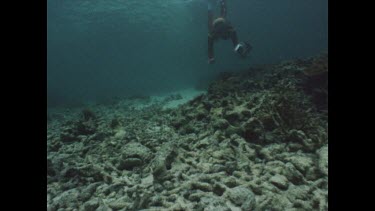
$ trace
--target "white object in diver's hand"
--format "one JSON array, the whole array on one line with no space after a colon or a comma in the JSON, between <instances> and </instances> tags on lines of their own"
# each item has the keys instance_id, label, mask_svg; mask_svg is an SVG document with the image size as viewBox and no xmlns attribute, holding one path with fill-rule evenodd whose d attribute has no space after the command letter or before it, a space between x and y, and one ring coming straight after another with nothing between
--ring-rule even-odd
<instances>
[{"instance_id":1,"label":"white object in diver's hand","mask_svg":"<svg viewBox=\"0 0 375 211\"><path fill-rule=\"evenodd\" d=\"M238 43L234 49L234 51L240 55L240 56L244 57L248 54L251 49L251 48L250 44L249 44L245 42L240 42L239 45Z\"/></svg>"},{"instance_id":2,"label":"white object in diver's hand","mask_svg":"<svg viewBox=\"0 0 375 211\"><path fill-rule=\"evenodd\" d=\"M215 58L210 58L209 57L208 64L213 64L215 62Z\"/></svg>"}]
</instances>

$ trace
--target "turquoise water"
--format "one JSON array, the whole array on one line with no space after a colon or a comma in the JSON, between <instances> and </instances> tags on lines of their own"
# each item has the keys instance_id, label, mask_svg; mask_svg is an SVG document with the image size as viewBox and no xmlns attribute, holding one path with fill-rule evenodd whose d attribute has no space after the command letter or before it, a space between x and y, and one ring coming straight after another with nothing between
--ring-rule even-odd
<instances>
[{"instance_id":1,"label":"turquoise water","mask_svg":"<svg viewBox=\"0 0 375 211\"><path fill-rule=\"evenodd\" d=\"M250 56L243 61L233 53L231 41L221 41L215 45L216 64L207 65L207 3L202 0L93 0L89 1L77 0L47 0L48 64L48 106L67 105L89 101L105 101L113 97L132 95L152 95L157 93L173 91L196 86L224 71L236 71L260 64L274 63L283 60L311 56L327 49L328 41L328 6L326 0L258 0L246 1L240 0L228 1L228 18L237 30L239 39L250 41L254 48Z\"/></svg>"}]
</instances>

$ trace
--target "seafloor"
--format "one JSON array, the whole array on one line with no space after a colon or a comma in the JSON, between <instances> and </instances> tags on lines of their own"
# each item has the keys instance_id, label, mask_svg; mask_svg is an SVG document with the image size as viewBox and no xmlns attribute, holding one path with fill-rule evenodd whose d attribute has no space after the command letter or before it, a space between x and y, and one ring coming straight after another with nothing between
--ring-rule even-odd
<instances>
[{"instance_id":1,"label":"seafloor","mask_svg":"<svg viewBox=\"0 0 375 211\"><path fill-rule=\"evenodd\" d=\"M184 97L177 94L158 99L145 96L135 96L99 105L94 105L78 108L48 110L47 119L47 210L83 210L87 211L122 210L211 210L220 211L251 210L268 211L328 210L328 127L327 103L328 56L324 54L315 57L283 62L278 64L261 66L236 73L224 73L209 85L208 91L179 106L168 106Z\"/></svg>"}]
</instances>

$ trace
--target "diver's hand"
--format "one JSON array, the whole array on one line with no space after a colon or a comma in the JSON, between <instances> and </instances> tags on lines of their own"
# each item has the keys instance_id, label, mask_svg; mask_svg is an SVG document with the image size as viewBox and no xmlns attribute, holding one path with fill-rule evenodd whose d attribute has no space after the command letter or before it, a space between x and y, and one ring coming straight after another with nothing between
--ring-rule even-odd
<instances>
[{"instance_id":1,"label":"diver's hand","mask_svg":"<svg viewBox=\"0 0 375 211\"><path fill-rule=\"evenodd\" d=\"M208 64L213 64L215 62L215 58L209 58L208 60Z\"/></svg>"},{"instance_id":2,"label":"diver's hand","mask_svg":"<svg viewBox=\"0 0 375 211\"><path fill-rule=\"evenodd\" d=\"M249 43L245 42L240 42L239 45L238 43L234 49L235 52L243 58L245 58L252 49L252 47Z\"/></svg>"}]
</instances>

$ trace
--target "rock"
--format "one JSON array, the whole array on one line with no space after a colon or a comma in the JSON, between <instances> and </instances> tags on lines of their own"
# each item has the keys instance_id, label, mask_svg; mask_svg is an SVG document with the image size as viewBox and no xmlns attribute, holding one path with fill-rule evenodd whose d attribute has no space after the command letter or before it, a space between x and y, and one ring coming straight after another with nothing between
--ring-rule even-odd
<instances>
[{"instance_id":1,"label":"rock","mask_svg":"<svg viewBox=\"0 0 375 211\"><path fill-rule=\"evenodd\" d=\"M114 139L119 140L125 139L124 138L126 134L126 131L124 130L119 130L115 133L114 138Z\"/></svg>"},{"instance_id":2,"label":"rock","mask_svg":"<svg viewBox=\"0 0 375 211\"><path fill-rule=\"evenodd\" d=\"M224 184L228 187L231 188L235 187L239 185L235 177L231 176L229 177L227 177L223 179Z\"/></svg>"},{"instance_id":3,"label":"rock","mask_svg":"<svg viewBox=\"0 0 375 211\"><path fill-rule=\"evenodd\" d=\"M296 199L299 199L304 201L307 202L311 199L311 191L310 193L311 188L307 185L299 185L297 186L290 186L287 192L287 198L292 202L296 201Z\"/></svg>"},{"instance_id":4,"label":"rock","mask_svg":"<svg viewBox=\"0 0 375 211\"><path fill-rule=\"evenodd\" d=\"M227 111L224 115L225 119L227 119L230 123L234 124L245 118L249 118L251 115L250 109L249 111L246 107L247 106L241 105L240 106L236 106L232 109L234 110Z\"/></svg>"},{"instance_id":5,"label":"rock","mask_svg":"<svg viewBox=\"0 0 375 211\"><path fill-rule=\"evenodd\" d=\"M218 159L222 160L226 160L226 157L227 159L232 152L233 154L233 151L229 148L224 148L213 152L212 155L212 157Z\"/></svg>"},{"instance_id":6,"label":"rock","mask_svg":"<svg viewBox=\"0 0 375 211\"><path fill-rule=\"evenodd\" d=\"M304 132L300 130L293 129L288 132L288 136L285 140L289 143L291 143L290 148L293 150L297 150L301 149L307 152L312 152L314 151L317 144L312 139L308 138Z\"/></svg>"},{"instance_id":7,"label":"rock","mask_svg":"<svg viewBox=\"0 0 375 211\"><path fill-rule=\"evenodd\" d=\"M133 142L126 144L124 147L124 151L122 155L124 159L125 158L136 157L141 159L144 160L148 160L150 157L151 152L150 149L139 143L135 142Z\"/></svg>"},{"instance_id":8,"label":"rock","mask_svg":"<svg viewBox=\"0 0 375 211\"><path fill-rule=\"evenodd\" d=\"M88 108L86 108L81 111L82 119L85 121L89 121L91 119L95 119L96 117L95 113L91 110Z\"/></svg>"},{"instance_id":9,"label":"rock","mask_svg":"<svg viewBox=\"0 0 375 211\"><path fill-rule=\"evenodd\" d=\"M300 130L297 130L293 129L288 132L288 139L287 137L288 142L292 142L303 143L303 140L306 139L306 136L304 132Z\"/></svg>"},{"instance_id":10,"label":"rock","mask_svg":"<svg viewBox=\"0 0 375 211\"><path fill-rule=\"evenodd\" d=\"M73 142L78 141L78 139L73 133L68 130L63 130L60 135L60 138L61 142L65 143L69 143Z\"/></svg>"},{"instance_id":11,"label":"rock","mask_svg":"<svg viewBox=\"0 0 375 211\"><path fill-rule=\"evenodd\" d=\"M213 189L212 192L219 196L222 196L225 191L226 191L226 187L225 186L218 183L216 183L213 185Z\"/></svg>"},{"instance_id":12,"label":"rock","mask_svg":"<svg viewBox=\"0 0 375 211\"><path fill-rule=\"evenodd\" d=\"M258 139L263 133L264 132L262 124L259 120L254 117L252 117L242 125L243 131L243 136L247 142L254 142L258 141Z\"/></svg>"},{"instance_id":13,"label":"rock","mask_svg":"<svg viewBox=\"0 0 375 211\"><path fill-rule=\"evenodd\" d=\"M188 124L188 122L189 122L187 118L183 117L180 117L180 116L172 120L171 125L177 129L179 129L183 126Z\"/></svg>"},{"instance_id":14,"label":"rock","mask_svg":"<svg viewBox=\"0 0 375 211\"><path fill-rule=\"evenodd\" d=\"M229 136L235 134L241 134L243 133L243 129L242 127L229 125L225 131L225 133Z\"/></svg>"},{"instance_id":15,"label":"rock","mask_svg":"<svg viewBox=\"0 0 375 211\"><path fill-rule=\"evenodd\" d=\"M225 164L225 170L229 175L233 173L233 170L234 172L237 168L237 162L233 161L227 161Z\"/></svg>"},{"instance_id":16,"label":"rock","mask_svg":"<svg viewBox=\"0 0 375 211\"><path fill-rule=\"evenodd\" d=\"M189 123L186 123L188 124L182 126L180 132L183 134L191 134L196 132L196 128L194 127L195 126Z\"/></svg>"},{"instance_id":17,"label":"rock","mask_svg":"<svg viewBox=\"0 0 375 211\"><path fill-rule=\"evenodd\" d=\"M154 195L156 196L152 196L150 199L150 201L149 205L152 206L161 206L163 205L163 201L164 201L162 197L159 195Z\"/></svg>"},{"instance_id":18,"label":"rock","mask_svg":"<svg viewBox=\"0 0 375 211\"><path fill-rule=\"evenodd\" d=\"M225 203L220 197L214 196L203 196L200 200L200 201L198 205L199 208L195 210L215 211L230 211L232 210L228 208Z\"/></svg>"},{"instance_id":19,"label":"rock","mask_svg":"<svg viewBox=\"0 0 375 211\"><path fill-rule=\"evenodd\" d=\"M79 191L76 189L73 189L63 192L54 198L53 197L52 207L65 208L70 208L77 207L78 203L78 201Z\"/></svg>"},{"instance_id":20,"label":"rock","mask_svg":"<svg viewBox=\"0 0 375 211\"><path fill-rule=\"evenodd\" d=\"M261 181L258 179L249 183L249 187L250 187L254 194L258 195L262 195L263 191L263 189L261 185L260 186Z\"/></svg>"},{"instance_id":21,"label":"rock","mask_svg":"<svg viewBox=\"0 0 375 211\"><path fill-rule=\"evenodd\" d=\"M54 176L56 175L56 171L54 169L51 159L47 159L47 175L50 176Z\"/></svg>"},{"instance_id":22,"label":"rock","mask_svg":"<svg viewBox=\"0 0 375 211\"><path fill-rule=\"evenodd\" d=\"M198 148L198 149L207 147L211 145L212 145L212 140L211 140L207 137L203 139L198 141L193 147L194 148Z\"/></svg>"},{"instance_id":23,"label":"rock","mask_svg":"<svg viewBox=\"0 0 375 211\"><path fill-rule=\"evenodd\" d=\"M175 188L174 183L173 183L170 181L164 181L163 184L164 189L167 190L173 190L171 189Z\"/></svg>"},{"instance_id":24,"label":"rock","mask_svg":"<svg viewBox=\"0 0 375 211\"><path fill-rule=\"evenodd\" d=\"M328 210L328 190L316 189L313 193L314 196L312 200L313 208L317 210Z\"/></svg>"},{"instance_id":25,"label":"rock","mask_svg":"<svg viewBox=\"0 0 375 211\"><path fill-rule=\"evenodd\" d=\"M262 148L259 152L259 157L263 159L270 160L274 160L276 156L284 152L285 150L285 145L283 144L271 144Z\"/></svg>"},{"instance_id":26,"label":"rock","mask_svg":"<svg viewBox=\"0 0 375 211\"><path fill-rule=\"evenodd\" d=\"M270 178L270 182L277 187L282 190L286 190L288 188L289 184L287 178L285 176L278 174L276 175L275 175Z\"/></svg>"},{"instance_id":27,"label":"rock","mask_svg":"<svg viewBox=\"0 0 375 211\"><path fill-rule=\"evenodd\" d=\"M87 201L93 194L96 190L96 189L100 184L100 182L96 182L98 183L94 183L89 185L82 190L80 196L79 194L79 199L82 201Z\"/></svg>"},{"instance_id":28,"label":"rock","mask_svg":"<svg viewBox=\"0 0 375 211\"><path fill-rule=\"evenodd\" d=\"M249 189L248 188L239 186L228 190L226 193L227 197L236 205L241 206L242 209L245 210L252 210L255 208L255 204L256 202L254 193Z\"/></svg>"},{"instance_id":29,"label":"rock","mask_svg":"<svg viewBox=\"0 0 375 211\"><path fill-rule=\"evenodd\" d=\"M223 108L222 107L218 107L216 108L212 108L210 111L210 116L217 117L221 117L223 112Z\"/></svg>"},{"instance_id":30,"label":"rock","mask_svg":"<svg viewBox=\"0 0 375 211\"><path fill-rule=\"evenodd\" d=\"M56 209L51 207L50 205L47 205L47 211L55 211Z\"/></svg>"},{"instance_id":31,"label":"rock","mask_svg":"<svg viewBox=\"0 0 375 211\"><path fill-rule=\"evenodd\" d=\"M104 204L102 204L94 211L111 211L113 210Z\"/></svg>"},{"instance_id":32,"label":"rock","mask_svg":"<svg viewBox=\"0 0 375 211\"><path fill-rule=\"evenodd\" d=\"M120 126L120 122L118 118L114 117L116 118L113 118L110 122L109 126L111 129L115 129L119 127Z\"/></svg>"},{"instance_id":33,"label":"rock","mask_svg":"<svg viewBox=\"0 0 375 211\"><path fill-rule=\"evenodd\" d=\"M201 199L202 198L204 197L206 193L202 192L197 192L195 193L189 194L188 196L188 200L194 202L199 202Z\"/></svg>"},{"instance_id":34,"label":"rock","mask_svg":"<svg viewBox=\"0 0 375 211\"><path fill-rule=\"evenodd\" d=\"M141 180L141 185L143 188L147 188L153 185L154 179L153 175L151 174Z\"/></svg>"},{"instance_id":35,"label":"rock","mask_svg":"<svg viewBox=\"0 0 375 211\"><path fill-rule=\"evenodd\" d=\"M160 157L156 157L158 158L154 160L152 166L152 173L155 178L161 178L165 175L167 171L165 158Z\"/></svg>"},{"instance_id":36,"label":"rock","mask_svg":"<svg viewBox=\"0 0 375 211\"><path fill-rule=\"evenodd\" d=\"M296 168L298 170L304 175L306 175L307 171L311 168L310 167L314 165L314 163L313 159L309 156L298 154L300 155L295 155L288 157L285 158L285 160L291 162Z\"/></svg>"},{"instance_id":37,"label":"rock","mask_svg":"<svg viewBox=\"0 0 375 211\"><path fill-rule=\"evenodd\" d=\"M285 164L285 168L282 170L282 174L285 175L288 180L289 181L295 185L301 185L303 183L304 179L302 173L296 169L294 165L291 163L289 162Z\"/></svg>"},{"instance_id":38,"label":"rock","mask_svg":"<svg viewBox=\"0 0 375 211\"><path fill-rule=\"evenodd\" d=\"M125 196L126 197L123 197L109 203L108 204L109 207L115 210L119 210L127 207L132 204L129 203L129 199Z\"/></svg>"},{"instance_id":39,"label":"rock","mask_svg":"<svg viewBox=\"0 0 375 211\"><path fill-rule=\"evenodd\" d=\"M319 169L322 174L326 176L328 176L328 146L323 146L318 152L319 159L318 164Z\"/></svg>"},{"instance_id":40,"label":"rock","mask_svg":"<svg viewBox=\"0 0 375 211\"><path fill-rule=\"evenodd\" d=\"M141 159L137 158L128 158L126 159L121 161L118 167L119 170L125 170L123 169L130 170L134 168L134 167L141 166L143 163Z\"/></svg>"},{"instance_id":41,"label":"rock","mask_svg":"<svg viewBox=\"0 0 375 211\"><path fill-rule=\"evenodd\" d=\"M229 126L229 122L225 119L220 118L218 119L214 119L212 124L215 130L216 129L225 129Z\"/></svg>"},{"instance_id":42,"label":"rock","mask_svg":"<svg viewBox=\"0 0 375 211\"><path fill-rule=\"evenodd\" d=\"M196 111L195 116L197 120L201 120L207 117L207 110L206 110L202 107L200 107L196 109Z\"/></svg>"},{"instance_id":43,"label":"rock","mask_svg":"<svg viewBox=\"0 0 375 211\"><path fill-rule=\"evenodd\" d=\"M83 206L83 210L86 211L95 211L99 206L99 200L96 198L85 202Z\"/></svg>"},{"instance_id":44,"label":"rock","mask_svg":"<svg viewBox=\"0 0 375 211\"><path fill-rule=\"evenodd\" d=\"M122 159L119 164L118 167L119 170L127 169L128 170L132 169L132 168L140 166L151 159L152 153L150 149L146 147L139 143L138 143L133 142L126 145L125 144L124 150L122 155Z\"/></svg>"},{"instance_id":45,"label":"rock","mask_svg":"<svg viewBox=\"0 0 375 211\"><path fill-rule=\"evenodd\" d=\"M268 114L264 114L264 115L260 117L260 121L263 123L265 130L270 131L271 131L277 128L277 123L276 125L275 121L272 117L272 115Z\"/></svg>"},{"instance_id":46,"label":"rock","mask_svg":"<svg viewBox=\"0 0 375 211\"><path fill-rule=\"evenodd\" d=\"M212 190L212 186L210 184L201 182L193 182L191 183L191 187L192 189L196 189L206 192L211 192Z\"/></svg>"},{"instance_id":47,"label":"rock","mask_svg":"<svg viewBox=\"0 0 375 211\"><path fill-rule=\"evenodd\" d=\"M211 166L210 171L210 172L214 173L217 172L226 171L226 167L223 165L219 164L215 164Z\"/></svg>"},{"instance_id":48,"label":"rock","mask_svg":"<svg viewBox=\"0 0 375 211\"><path fill-rule=\"evenodd\" d=\"M307 180L314 181L319 179L320 177L321 179L321 174L319 169L317 165L313 165L315 166L310 166L312 167L308 169L305 175L305 179Z\"/></svg>"},{"instance_id":49,"label":"rock","mask_svg":"<svg viewBox=\"0 0 375 211\"><path fill-rule=\"evenodd\" d=\"M79 121L75 123L74 127L74 131L75 135L91 135L95 133L97 129L97 123L92 119L87 120L89 121Z\"/></svg>"},{"instance_id":50,"label":"rock","mask_svg":"<svg viewBox=\"0 0 375 211\"><path fill-rule=\"evenodd\" d=\"M286 196L287 195L274 194L276 195L269 195L265 201L260 205L256 208L259 210L270 211L284 211L288 210L292 211L300 210L298 209L293 209L293 203L290 202ZM306 209L309 210L313 210L311 209ZM301 210L306 210L304 209L303 209Z\"/></svg>"}]
</instances>

